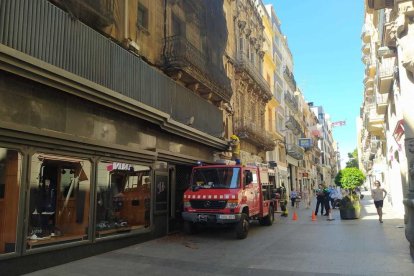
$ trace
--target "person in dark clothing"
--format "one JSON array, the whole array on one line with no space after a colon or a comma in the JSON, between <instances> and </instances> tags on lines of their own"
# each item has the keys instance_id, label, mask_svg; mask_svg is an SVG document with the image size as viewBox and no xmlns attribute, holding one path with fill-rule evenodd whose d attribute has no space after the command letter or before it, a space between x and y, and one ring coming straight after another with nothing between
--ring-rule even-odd
<instances>
[{"instance_id":1,"label":"person in dark clothing","mask_svg":"<svg viewBox=\"0 0 414 276\"><path fill-rule=\"evenodd\" d=\"M323 211L325 206L325 195L323 191L323 186L320 184L319 183L318 188L315 192L317 200L315 212L315 215L317 215L319 208L320 205L321 207L321 215L323 215Z\"/></svg>"}]
</instances>

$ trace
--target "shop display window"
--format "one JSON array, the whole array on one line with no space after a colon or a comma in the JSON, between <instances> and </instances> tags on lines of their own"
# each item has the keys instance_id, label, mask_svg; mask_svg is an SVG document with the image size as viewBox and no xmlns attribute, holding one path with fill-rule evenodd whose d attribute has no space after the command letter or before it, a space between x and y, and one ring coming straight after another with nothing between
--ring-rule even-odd
<instances>
[{"instance_id":1,"label":"shop display window","mask_svg":"<svg viewBox=\"0 0 414 276\"><path fill-rule=\"evenodd\" d=\"M151 192L151 172L150 167L134 164L115 162L99 162L98 167L97 192L96 215L96 234L97 238L118 234L127 233L134 230L148 228L150 224Z\"/></svg>"},{"instance_id":2,"label":"shop display window","mask_svg":"<svg viewBox=\"0 0 414 276\"><path fill-rule=\"evenodd\" d=\"M18 209L20 185L22 162L22 156L17 151L4 148L0 148L0 254L15 252L16 248L17 224Z\"/></svg>"},{"instance_id":3,"label":"shop display window","mask_svg":"<svg viewBox=\"0 0 414 276\"><path fill-rule=\"evenodd\" d=\"M29 222L27 242L27 248L30 249L51 245L86 240L88 239L89 212L90 206L90 185L91 165L90 161L69 157L58 156L43 154L35 154L32 158L31 166L30 189Z\"/></svg>"}]
</instances>

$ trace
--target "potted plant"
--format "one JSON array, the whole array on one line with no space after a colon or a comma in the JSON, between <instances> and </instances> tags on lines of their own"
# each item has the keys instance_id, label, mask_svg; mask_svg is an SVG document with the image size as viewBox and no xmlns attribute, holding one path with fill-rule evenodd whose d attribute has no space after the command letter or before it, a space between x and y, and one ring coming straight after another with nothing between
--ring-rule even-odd
<instances>
[{"instance_id":1,"label":"potted plant","mask_svg":"<svg viewBox=\"0 0 414 276\"><path fill-rule=\"evenodd\" d=\"M335 183L343 189L347 190L348 194L341 199L339 208L340 210L341 219L356 219L360 217L360 210L361 208L360 203L360 199L354 189L364 184L365 176L358 168L352 167L350 168L346 168L342 170L336 175L335 179Z\"/></svg>"}]
</instances>

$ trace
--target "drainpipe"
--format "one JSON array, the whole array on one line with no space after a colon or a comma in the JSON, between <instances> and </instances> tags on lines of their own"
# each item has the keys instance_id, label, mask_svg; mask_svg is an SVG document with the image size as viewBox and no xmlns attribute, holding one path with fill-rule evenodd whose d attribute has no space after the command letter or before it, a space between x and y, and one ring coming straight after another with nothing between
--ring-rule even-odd
<instances>
[{"instance_id":1,"label":"drainpipe","mask_svg":"<svg viewBox=\"0 0 414 276\"><path fill-rule=\"evenodd\" d=\"M124 3L124 38L127 43L128 43L129 37L129 12L128 8L129 6L129 0L125 0Z\"/></svg>"},{"instance_id":2,"label":"drainpipe","mask_svg":"<svg viewBox=\"0 0 414 276\"><path fill-rule=\"evenodd\" d=\"M399 83L400 89L404 123L405 139L405 152L407 160L407 166L402 168L403 186L407 188L404 193L405 217L406 228L405 229L406 238L410 243L410 252L413 259L414 259L414 110L411 105L414 101L414 70L406 70L411 68L406 66L406 62L411 60L414 63L414 52L408 53L414 44L414 24L410 22L409 17L414 15L414 7L411 5L410 15L406 14L406 9L402 9L399 4L407 5L407 2L401 2L396 5L399 11L399 16L395 22L397 35L397 48L399 76ZM413 26L407 26L411 24Z\"/></svg>"}]
</instances>

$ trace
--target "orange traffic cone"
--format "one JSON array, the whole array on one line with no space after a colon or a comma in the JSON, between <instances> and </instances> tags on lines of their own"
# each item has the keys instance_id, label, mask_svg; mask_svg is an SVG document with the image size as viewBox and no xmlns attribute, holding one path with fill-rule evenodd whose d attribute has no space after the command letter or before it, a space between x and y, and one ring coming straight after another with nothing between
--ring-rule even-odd
<instances>
[{"instance_id":1,"label":"orange traffic cone","mask_svg":"<svg viewBox=\"0 0 414 276\"><path fill-rule=\"evenodd\" d=\"M313 210L312 212L312 221L317 221L317 220L316 216Z\"/></svg>"},{"instance_id":2,"label":"orange traffic cone","mask_svg":"<svg viewBox=\"0 0 414 276\"><path fill-rule=\"evenodd\" d=\"M295 222L298 218L296 211L293 213L293 218L292 218Z\"/></svg>"}]
</instances>

